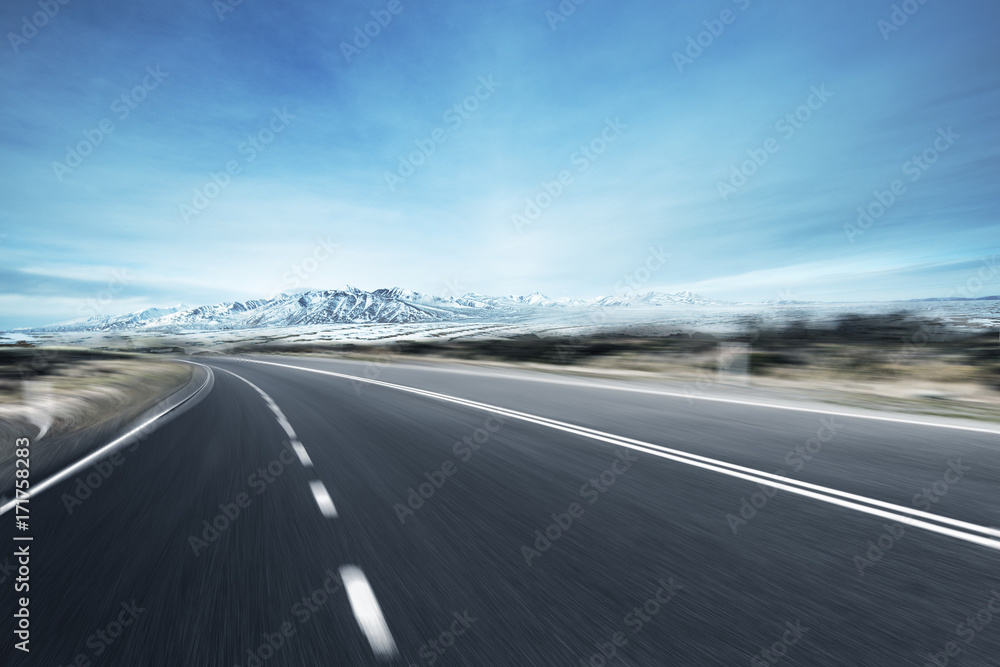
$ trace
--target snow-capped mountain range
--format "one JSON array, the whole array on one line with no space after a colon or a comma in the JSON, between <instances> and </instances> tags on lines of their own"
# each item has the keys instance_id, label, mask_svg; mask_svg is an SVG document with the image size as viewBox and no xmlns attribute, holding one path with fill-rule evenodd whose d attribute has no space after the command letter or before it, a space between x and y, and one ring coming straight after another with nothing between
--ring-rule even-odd
<instances>
[{"instance_id":1,"label":"snow-capped mountain range","mask_svg":"<svg viewBox=\"0 0 1000 667\"><path fill-rule=\"evenodd\" d=\"M369 292L349 286L339 290L311 290L293 294L279 294L271 298L215 304L192 308L182 305L166 308L152 308L135 313L90 317L21 331L181 331L249 329L271 327L353 323L407 323L477 319L507 319L530 315L541 309L561 309L645 308L675 305L700 306L719 304L689 292L670 294L653 292L624 296L608 296L590 300L568 299L550 299L537 292L526 296L497 297L471 293L456 298L432 296L397 287Z\"/></svg>"}]
</instances>

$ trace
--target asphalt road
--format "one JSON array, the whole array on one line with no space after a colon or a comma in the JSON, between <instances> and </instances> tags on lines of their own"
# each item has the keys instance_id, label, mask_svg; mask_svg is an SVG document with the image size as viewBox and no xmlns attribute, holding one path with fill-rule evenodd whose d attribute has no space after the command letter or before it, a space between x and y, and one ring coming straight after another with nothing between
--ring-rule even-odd
<instances>
[{"instance_id":1,"label":"asphalt road","mask_svg":"<svg viewBox=\"0 0 1000 667\"><path fill-rule=\"evenodd\" d=\"M996 490L1000 474L1000 435L985 424L949 422L950 427L757 405L755 397L706 386L692 399L654 386L573 379L534 373L274 357L242 358L196 358L213 369L214 381L185 411L95 468L81 471L30 499L30 650L28 655L13 648L16 573L14 511L1 515L0 591L4 620L0 663L14 665L882 665L1000 665L1000 537Z\"/></svg>"}]
</instances>

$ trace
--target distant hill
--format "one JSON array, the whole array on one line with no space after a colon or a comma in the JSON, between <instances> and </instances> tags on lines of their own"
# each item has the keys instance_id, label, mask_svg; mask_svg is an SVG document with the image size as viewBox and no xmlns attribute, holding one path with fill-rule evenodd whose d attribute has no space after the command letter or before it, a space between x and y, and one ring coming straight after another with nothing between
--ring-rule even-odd
<instances>
[{"instance_id":1,"label":"distant hill","mask_svg":"<svg viewBox=\"0 0 1000 667\"><path fill-rule=\"evenodd\" d=\"M590 300L568 299L551 299L538 292L525 296L491 296L469 293L457 298L436 297L398 287L369 292L349 286L338 290L310 290L268 298L193 307L179 305L169 308L152 308L139 312L120 315L97 316L17 331L55 332L60 331L96 331L100 332L221 330L348 323L403 323L491 318L502 319L531 313L541 309L600 309L664 307L677 305L702 306L720 304L687 291L674 294L654 292L620 296L605 296Z\"/></svg>"}]
</instances>

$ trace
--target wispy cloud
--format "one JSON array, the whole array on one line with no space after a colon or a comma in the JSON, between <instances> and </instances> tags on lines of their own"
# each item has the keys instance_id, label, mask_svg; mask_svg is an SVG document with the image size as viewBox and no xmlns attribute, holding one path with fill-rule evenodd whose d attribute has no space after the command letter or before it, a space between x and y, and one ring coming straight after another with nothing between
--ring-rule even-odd
<instances>
[{"instance_id":1,"label":"wispy cloud","mask_svg":"<svg viewBox=\"0 0 1000 667\"><path fill-rule=\"evenodd\" d=\"M186 1L155 7L117 1L69 4L20 49L0 50L0 86L10 92L0 110L2 274L3 326L37 324L76 316L74 300L107 282L107 267L129 268L137 277L111 308L265 296L281 286L283 273L321 236L334 238L344 251L309 277L313 286L405 286L434 293L458 275L469 290L500 293L540 290L556 297L605 294L646 255L648 247L664 245L673 256L657 277L661 287L702 290L722 298L758 300L794 286L797 299L882 299L944 295L971 262L995 248L1000 204L992 181L1000 164L1000 46L993 33L1000 10L993 2L928 3L887 41L878 26L892 5L855 0L834 4L642 2L625 12L610 3L587 2L553 30L544 3L410 3L348 62L340 45L372 19L368 3L241 3L220 20L211 3ZM903 163L926 150L941 126L963 135L857 243L845 240L843 224L902 173ZM573 170L574 182L520 235L510 217L563 170ZM740 14L682 74L671 57L728 7ZM447 139L393 192L384 175L438 127L449 127ZM628 130L582 172L572 156L592 142L610 117L628 124ZM717 187L773 137L780 145L725 202ZM235 160L240 169L199 214L186 223L180 209ZM454 129L444 114L474 94L482 76L502 84ZM0 28L16 32L31 4L9 3L0 10ZM77 168L59 177L52 165L88 141L94 144ZM834 94L805 121L794 116L820 85ZM286 128L263 143L276 107L295 115ZM149 67L169 75L142 93ZM115 127L96 142L104 118ZM794 133L778 126L791 113ZM240 149L257 137L261 148Z\"/></svg>"}]
</instances>

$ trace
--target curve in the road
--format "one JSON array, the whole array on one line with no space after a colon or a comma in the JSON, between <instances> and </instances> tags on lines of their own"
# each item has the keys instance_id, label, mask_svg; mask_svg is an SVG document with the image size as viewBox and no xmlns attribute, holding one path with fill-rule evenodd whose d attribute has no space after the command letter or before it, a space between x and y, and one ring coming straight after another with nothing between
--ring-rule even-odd
<instances>
[{"instance_id":1,"label":"curve in the road","mask_svg":"<svg viewBox=\"0 0 1000 667\"><path fill-rule=\"evenodd\" d=\"M193 405L192 400L202 395L205 389L211 389L214 383L214 375L210 367L199 365L207 370L208 374L204 383L191 395L155 415L143 423L59 472L32 486L30 490L21 497L10 501L0 506L0 516L12 509L20 502L29 500L40 493L79 472L99 462L117 449L130 442L133 438L155 426L165 417L186 405Z\"/></svg>"},{"instance_id":2,"label":"curve in the road","mask_svg":"<svg viewBox=\"0 0 1000 667\"><path fill-rule=\"evenodd\" d=\"M394 389L497 414L647 453L663 458L786 491L798 495L904 524L1000 551L1000 530L970 523L821 486L786 478L722 461L608 433L497 406L430 391L342 373L254 359L240 359L249 362L332 376Z\"/></svg>"},{"instance_id":3,"label":"curve in the road","mask_svg":"<svg viewBox=\"0 0 1000 667\"><path fill-rule=\"evenodd\" d=\"M380 659L391 659L397 655L396 645L374 593L363 571L356 565L344 565L339 570L356 621L368 640L373 651ZM261 396L290 440L303 466L308 469L313 469L312 461L288 419L274 400L264 391L252 382L228 369L220 369L246 383ZM330 519L338 518L337 510L330 494L323 482L318 479L312 479L308 483L316 503L324 517Z\"/></svg>"}]
</instances>

